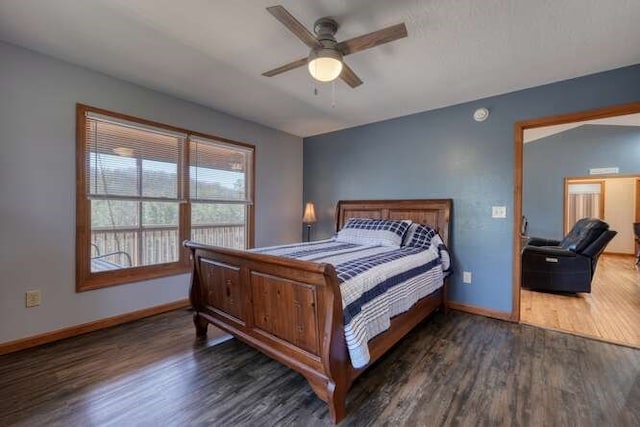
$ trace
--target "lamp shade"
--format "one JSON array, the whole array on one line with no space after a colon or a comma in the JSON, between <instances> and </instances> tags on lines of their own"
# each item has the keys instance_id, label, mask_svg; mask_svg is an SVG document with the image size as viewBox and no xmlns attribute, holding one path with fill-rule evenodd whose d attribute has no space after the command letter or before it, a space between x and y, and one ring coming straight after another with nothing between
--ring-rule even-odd
<instances>
[{"instance_id":1,"label":"lamp shade","mask_svg":"<svg viewBox=\"0 0 640 427\"><path fill-rule=\"evenodd\" d=\"M313 203L309 202L310 203L306 203L303 218L303 222L305 223L309 223L316 222L317 220L315 213L315 208Z\"/></svg>"},{"instance_id":2,"label":"lamp shade","mask_svg":"<svg viewBox=\"0 0 640 427\"><path fill-rule=\"evenodd\" d=\"M315 79L322 82L329 82L334 80L340 76L343 67L341 54L336 50L322 48L324 49L313 50L309 56L308 67L311 76Z\"/></svg>"}]
</instances>

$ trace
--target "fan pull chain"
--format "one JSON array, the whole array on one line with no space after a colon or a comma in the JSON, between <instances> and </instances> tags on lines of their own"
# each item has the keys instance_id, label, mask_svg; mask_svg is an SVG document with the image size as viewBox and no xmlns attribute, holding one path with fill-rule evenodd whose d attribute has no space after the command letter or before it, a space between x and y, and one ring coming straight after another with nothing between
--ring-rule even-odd
<instances>
[{"instance_id":1,"label":"fan pull chain","mask_svg":"<svg viewBox=\"0 0 640 427\"><path fill-rule=\"evenodd\" d=\"M331 104L331 108L335 108L336 106L336 85L335 80L331 82L332 87ZM314 96L318 96L319 93L317 84L314 80L313 87L313 92Z\"/></svg>"},{"instance_id":2,"label":"fan pull chain","mask_svg":"<svg viewBox=\"0 0 640 427\"><path fill-rule=\"evenodd\" d=\"M335 80L333 80L332 83L332 100L331 107L334 108L335 108L336 104L336 87Z\"/></svg>"},{"instance_id":3,"label":"fan pull chain","mask_svg":"<svg viewBox=\"0 0 640 427\"><path fill-rule=\"evenodd\" d=\"M318 95L317 81L314 79L312 79L313 83L313 93L315 96L319 96ZM312 66L317 69L317 64L313 63L312 62Z\"/></svg>"}]
</instances>

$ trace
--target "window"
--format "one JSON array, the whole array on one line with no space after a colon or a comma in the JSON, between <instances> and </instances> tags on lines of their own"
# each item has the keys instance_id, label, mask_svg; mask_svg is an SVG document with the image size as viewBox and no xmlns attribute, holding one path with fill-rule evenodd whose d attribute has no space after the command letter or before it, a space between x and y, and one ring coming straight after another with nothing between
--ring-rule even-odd
<instances>
[{"instance_id":1,"label":"window","mask_svg":"<svg viewBox=\"0 0 640 427\"><path fill-rule=\"evenodd\" d=\"M249 145L85 106L77 105L77 287L80 291L186 272L189 266L188 255L181 243L188 239L207 244L239 249L252 246L253 170L254 147Z\"/></svg>"},{"instance_id":2,"label":"window","mask_svg":"<svg viewBox=\"0 0 640 427\"><path fill-rule=\"evenodd\" d=\"M565 179L565 192L566 196L565 205L565 235L569 232L578 220L589 217L602 219L604 216L604 181L585 181Z\"/></svg>"},{"instance_id":3,"label":"window","mask_svg":"<svg viewBox=\"0 0 640 427\"><path fill-rule=\"evenodd\" d=\"M245 248L246 236L246 208L251 202L251 190L246 171L252 170L253 150L249 148L235 147L202 137L194 137L190 139L189 181L191 204L191 240L201 243L232 248Z\"/></svg>"}]
</instances>

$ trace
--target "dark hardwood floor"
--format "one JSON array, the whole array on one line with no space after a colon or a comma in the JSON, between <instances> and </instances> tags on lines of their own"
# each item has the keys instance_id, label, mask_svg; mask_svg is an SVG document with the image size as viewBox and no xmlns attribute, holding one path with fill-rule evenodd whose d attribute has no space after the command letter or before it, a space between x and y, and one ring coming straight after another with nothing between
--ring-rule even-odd
<instances>
[{"instance_id":1,"label":"dark hardwood floor","mask_svg":"<svg viewBox=\"0 0 640 427\"><path fill-rule=\"evenodd\" d=\"M0 357L0 425L53 426L261 425L330 425L327 406L314 395L304 378L236 340L195 342L190 312L181 310L25 351ZM640 351L551 331L454 312L447 314L438 313L419 326L357 381L347 398L348 415L341 425L384 425L431 426L445 425L570 426L640 426Z\"/></svg>"}]
</instances>

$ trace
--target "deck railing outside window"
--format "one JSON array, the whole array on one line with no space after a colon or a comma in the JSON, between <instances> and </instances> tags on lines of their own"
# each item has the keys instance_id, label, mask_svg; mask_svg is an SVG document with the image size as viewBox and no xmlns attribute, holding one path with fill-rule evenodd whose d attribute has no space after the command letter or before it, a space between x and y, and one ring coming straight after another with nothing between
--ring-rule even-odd
<instances>
[{"instance_id":1,"label":"deck railing outside window","mask_svg":"<svg viewBox=\"0 0 640 427\"><path fill-rule=\"evenodd\" d=\"M181 242L178 241L178 227L172 226L155 226L142 229L135 227L103 228L105 229L93 228L91 236L94 247L94 258L100 257L104 262L100 263L94 262L92 267L94 271L108 268L112 269L159 264L173 262L178 259ZM200 243L237 249L243 249L245 242L245 224L232 224L198 225L192 226L192 240ZM142 251L141 244L145 246Z\"/></svg>"}]
</instances>

